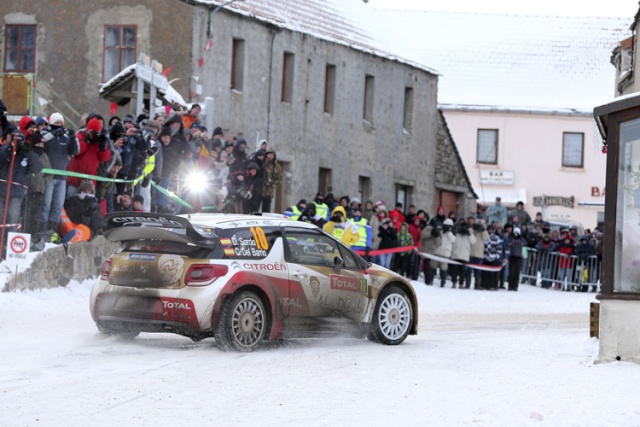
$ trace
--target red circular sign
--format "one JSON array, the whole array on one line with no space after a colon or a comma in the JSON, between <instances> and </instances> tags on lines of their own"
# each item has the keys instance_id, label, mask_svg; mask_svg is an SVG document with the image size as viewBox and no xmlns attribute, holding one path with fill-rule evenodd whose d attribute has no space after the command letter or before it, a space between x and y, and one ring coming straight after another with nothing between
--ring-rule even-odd
<instances>
[{"instance_id":1,"label":"red circular sign","mask_svg":"<svg viewBox=\"0 0 640 427\"><path fill-rule=\"evenodd\" d=\"M27 243L25 238L21 236L15 236L10 242L10 246L14 253L19 254L23 252L27 249Z\"/></svg>"}]
</instances>

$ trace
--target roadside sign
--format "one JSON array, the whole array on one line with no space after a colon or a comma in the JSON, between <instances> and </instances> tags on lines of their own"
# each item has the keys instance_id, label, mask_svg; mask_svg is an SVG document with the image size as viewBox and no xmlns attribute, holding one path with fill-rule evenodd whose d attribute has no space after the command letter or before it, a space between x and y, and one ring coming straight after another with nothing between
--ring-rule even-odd
<instances>
[{"instance_id":1,"label":"roadside sign","mask_svg":"<svg viewBox=\"0 0 640 427\"><path fill-rule=\"evenodd\" d=\"M28 260L31 234L8 232L8 239L6 263L13 266L28 266L29 262Z\"/></svg>"}]
</instances>

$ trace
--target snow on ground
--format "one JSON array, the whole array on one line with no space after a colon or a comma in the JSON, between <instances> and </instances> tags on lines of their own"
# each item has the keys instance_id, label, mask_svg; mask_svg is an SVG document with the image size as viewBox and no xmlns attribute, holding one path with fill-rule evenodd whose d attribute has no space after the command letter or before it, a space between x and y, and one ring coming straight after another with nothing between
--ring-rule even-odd
<instances>
[{"instance_id":1,"label":"snow on ground","mask_svg":"<svg viewBox=\"0 0 640 427\"><path fill-rule=\"evenodd\" d=\"M520 292L494 292L432 287L414 281L420 300L420 332L396 348L353 339L299 340L249 354L222 353L212 338L196 343L186 338L167 334L144 334L130 342L98 336L87 306L92 282L72 283L63 288L0 294L0 426L114 426L232 425L377 426L382 425L429 426L635 426L640 424L640 367L629 363L593 364L598 352L598 340L589 337L589 302L596 300L593 294L559 292L521 284Z\"/></svg>"}]
</instances>

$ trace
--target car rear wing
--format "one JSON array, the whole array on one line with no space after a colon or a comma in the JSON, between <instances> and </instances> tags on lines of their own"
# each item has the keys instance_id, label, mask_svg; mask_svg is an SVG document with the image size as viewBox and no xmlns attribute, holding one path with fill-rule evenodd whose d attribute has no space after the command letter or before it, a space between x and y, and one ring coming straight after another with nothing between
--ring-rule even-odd
<instances>
[{"instance_id":1,"label":"car rear wing","mask_svg":"<svg viewBox=\"0 0 640 427\"><path fill-rule=\"evenodd\" d=\"M186 218L168 214L137 212L118 212L109 214L105 217L106 223L106 229L103 236L113 242L117 242L141 240L163 240L208 247L212 245L219 239L213 230L194 225Z\"/></svg>"}]
</instances>

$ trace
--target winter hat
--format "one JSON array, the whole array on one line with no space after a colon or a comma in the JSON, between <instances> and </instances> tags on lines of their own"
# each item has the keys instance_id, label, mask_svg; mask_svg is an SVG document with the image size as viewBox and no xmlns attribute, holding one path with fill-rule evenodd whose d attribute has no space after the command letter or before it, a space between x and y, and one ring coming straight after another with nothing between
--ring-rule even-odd
<instances>
[{"instance_id":1,"label":"winter hat","mask_svg":"<svg viewBox=\"0 0 640 427\"><path fill-rule=\"evenodd\" d=\"M78 188L78 192L80 193L84 192L88 192L92 194L95 194L95 189L92 182L89 180L83 180Z\"/></svg>"},{"instance_id":2,"label":"winter hat","mask_svg":"<svg viewBox=\"0 0 640 427\"><path fill-rule=\"evenodd\" d=\"M448 218L444 220L443 225L452 226L454 225L453 220L450 218Z\"/></svg>"},{"instance_id":3,"label":"winter hat","mask_svg":"<svg viewBox=\"0 0 640 427\"><path fill-rule=\"evenodd\" d=\"M151 120L147 125L147 127L151 128L156 130L156 132L160 132L161 128L160 122L159 122L155 120Z\"/></svg>"},{"instance_id":4,"label":"winter hat","mask_svg":"<svg viewBox=\"0 0 640 427\"><path fill-rule=\"evenodd\" d=\"M159 138L165 136L171 136L171 130L169 128L165 127L163 127L159 135Z\"/></svg>"},{"instance_id":5,"label":"winter hat","mask_svg":"<svg viewBox=\"0 0 640 427\"><path fill-rule=\"evenodd\" d=\"M237 141L236 146L243 145L247 146L247 141L243 138L239 138Z\"/></svg>"},{"instance_id":6,"label":"winter hat","mask_svg":"<svg viewBox=\"0 0 640 427\"><path fill-rule=\"evenodd\" d=\"M64 118L61 113L56 112L52 114L51 114L49 118L49 123L53 124L58 121L61 121L64 126Z\"/></svg>"},{"instance_id":7,"label":"winter hat","mask_svg":"<svg viewBox=\"0 0 640 427\"><path fill-rule=\"evenodd\" d=\"M246 167L247 170L254 169L258 171L260 168L256 162L252 161L248 163Z\"/></svg>"},{"instance_id":8,"label":"winter hat","mask_svg":"<svg viewBox=\"0 0 640 427\"><path fill-rule=\"evenodd\" d=\"M135 119L133 115L131 114L127 114L122 121L125 123L129 122L131 123L135 123Z\"/></svg>"},{"instance_id":9,"label":"winter hat","mask_svg":"<svg viewBox=\"0 0 640 427\"><path fill-rule=\"evenodd\" d=\"M218 147L222 148L222 141L219 139L217 138L212 141L212 148L214 148L214 149Z\"/></svg>"},{"instance_id":10,"label":"winter hat","mask_svg":"<svg viewBox=\"0 0 640 427\"><path fill-rule=\"evenodd\" d=\"M132 201L134 202L138 201L136 202L144 203L144 197L141 195L135 195L137 196L133 197Z\"/></svg>"},{"instance_id":11,"label":"winter hat","mask_svg":"<svg viewBox=\"0 0 640 427\"><path fill-rule=\"evenodd\" d=\"M221 135L219 136L224 136L223 132L221 128L222 127L217 127L214 129L213 136Z\"/></svg>"},{"instance_id":12,"label":"winter hat","mask_svg":"<svg viewBox=\"0 0 640 427\"><path fill-rule=\"evenodd\" d=\"M35 121L35 123L36 127L42 124L48 124L47 120L44 118L40 116L38 116Z\"/></svg>"},{"instance_id":13,"label":"winter hat","mask_svg":"<svg viewBox=\"0 0 640 427\"><path fill-rule=\"evenodd\" d=\"M42 135L40 131L36 130L32 136L31 140L31 144L34 145L39 143L43 143Z\"/></svg>"},{"instance_id":14,"label":"winter hat","mask_svg":"<svg viewBox=\"0 0 640 427\"><path fill-rule=\"evenodd\" d=\"M89 131L94 131L99 132L101 129L101 125L100 121L96 118L95 117L88 121L86 130Z\"/></svg>"}]
</instances>

